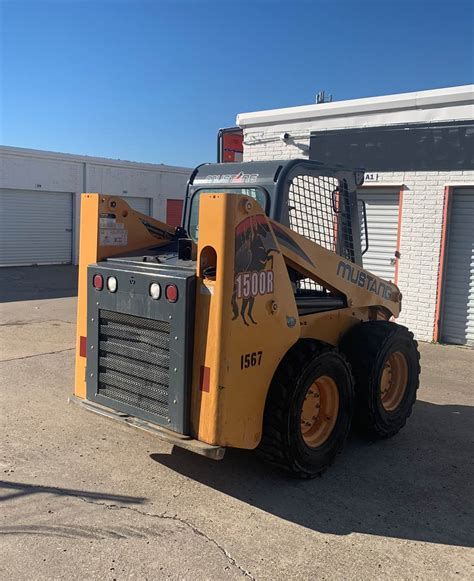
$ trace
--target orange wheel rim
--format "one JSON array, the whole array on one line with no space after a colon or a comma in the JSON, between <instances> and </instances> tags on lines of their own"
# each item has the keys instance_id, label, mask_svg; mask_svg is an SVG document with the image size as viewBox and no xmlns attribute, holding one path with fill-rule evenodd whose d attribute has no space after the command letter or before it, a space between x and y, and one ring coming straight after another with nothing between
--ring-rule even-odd
<instances>
[{"instance_id":1,"label":"orange wheel rim","mask_svg":"<svg viewBox=\"0 0 474 581\"><path fill-rule=\"evenodd\" d=\"M380 382L380 395L382 405L386 411L394 411L399 405L402 400L405 393L408 381L408 365L405 357L399 350L389 355L385 362Z\"/></svg>"},{"instance_id":2,"label":"orange wheel rim","mask_svg":"<svg viewBox=\"0 0 474 581\"><path fill-rule=\"evenodd\" d=\"M307 446L314 448L321 446L329 437L335 425L339 408L339 392L335 381L330 376L321 376L312 383L306 393L301 412L301 433L304 441Z\"/></svg>"}]
</instances>

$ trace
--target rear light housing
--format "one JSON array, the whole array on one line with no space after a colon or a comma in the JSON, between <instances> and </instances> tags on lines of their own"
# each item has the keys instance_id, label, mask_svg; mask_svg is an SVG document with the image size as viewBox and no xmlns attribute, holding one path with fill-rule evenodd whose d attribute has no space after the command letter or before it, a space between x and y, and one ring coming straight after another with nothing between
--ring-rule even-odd
<instances>
[{"instance_id":1,"label":"rear light housing","mask_svg":"<svg viewBox=\"0 0 474 581\"><path fill-rule=\"evenodd\" d=\"M165 296L168 301L168 302L175 303L178 299L178 290L177 286L173 284L170 284L166 286L165 292Z\"/></svg>"},{"instance_id":2,"label":"rear light housing","mask_svg":"<svg viewBox=\"0 0 474 581\"><path fill-rule=\"evenodd\" d=\"M117 291L118 285L117 278L113 276L111 276L107 278L107 288L109 292L114 293Z\"/></svg>"},{"instance_id":3,"label":"rear light housing","mask_svg":"<svg viewBox=\"0 0 474 581\"><path fill-rule=\"evenodd\" d=\"M161 287L159 283L155 282L154 282L150 284L149 289L149 294L152 299L157 300L161 297Z\"/></svg>"},{"instance_id":4,"label":"rear light housing","mask_svg":"<svg viewBox=\"0 0 474 581\"><path fill-rule=\"evenodd\" d=\"M87 355L87 338L84 336L80 336L79 351L79 355L82 357L86 357Z\"/></svg>"},{"instance_id":5,"label":"rear light housing","mask_svg":"<svg viewBox=\"0 0 474 581\"><path fill-rule=\"evenodd\" d=\"M104 285L104 281L102 275L98 274L95 274L93 277L92 284L93 282L93 286L96 290L100 291L102 290Z\"/></svg>"}]
</instances>

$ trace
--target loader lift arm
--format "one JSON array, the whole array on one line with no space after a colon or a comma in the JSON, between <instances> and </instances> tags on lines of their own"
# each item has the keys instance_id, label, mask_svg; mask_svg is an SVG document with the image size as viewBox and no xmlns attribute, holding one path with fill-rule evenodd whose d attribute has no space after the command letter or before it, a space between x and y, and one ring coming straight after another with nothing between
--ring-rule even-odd
<instances>
[{"instance_id":1,"label":"loader lift arm","mask_svg":"<svg viewBox=\"0 0 474 581\"><path fill-rule=\"evenodd\" d=\"M86 358L79 355L84 352L87 333L87 270L90 265L115 256L124 256L138 250L164 247L176 242L181 234L180 230L134 210L122 199L116 196L104 195L96 193L85 193L81 195L78 291L76 349L75 382L75 394L82 399L86 394L86 383L85 378Z\"/></svg>"},{"instance_id":2,"label":"loader lift arm","mask_svg":"<svg viewBox=\"0 0 474 581\"><path fill-rule=\"evenodd\" d=\"M336 295L344 295L349 307L370 307L379 306L385 309L389 316L398 317L401 306L401 295L397 286L376 276L368 271L341 257L286 227L271 220L270 223L286 262L292 268L329 290Z\"/></svg>"}]
</instances>

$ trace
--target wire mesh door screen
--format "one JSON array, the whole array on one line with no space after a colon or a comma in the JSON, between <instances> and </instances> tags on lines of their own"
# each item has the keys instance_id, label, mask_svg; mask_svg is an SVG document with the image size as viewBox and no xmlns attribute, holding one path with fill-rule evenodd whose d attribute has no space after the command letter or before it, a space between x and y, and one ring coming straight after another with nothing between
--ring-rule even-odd
<instances>
[{"instance_id":1,"label":"wire mesh door screen","mask_svg":"<svg viewBox=\"0 0 474 581\"><path fill-rule=\"evenodd\" d=\"M350 216L347 187L345 182L332 177L301 175L295 177L290 185L288 197L289 213L289 224L291 229L329 250L351 260L353 256L352 232L350 226ZM297 284L297 290L325 292L324 288L310 279L301 279Z\"/></svg>"}]
</instances>

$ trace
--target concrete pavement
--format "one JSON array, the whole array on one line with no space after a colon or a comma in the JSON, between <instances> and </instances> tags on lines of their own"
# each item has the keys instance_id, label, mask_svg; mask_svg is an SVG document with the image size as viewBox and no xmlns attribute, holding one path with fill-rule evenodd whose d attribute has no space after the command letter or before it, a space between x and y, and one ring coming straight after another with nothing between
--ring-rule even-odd
<instances>
[{"instance_id":1,"label":"concrete pavement","mask_svg":"<svg viewBox=\"0 0 474 581\"><path fill-rule=\"evenodd\" d=\"M0 577L6 579L208 579L241 578L267 579L468 578L473 575L473 471L472 452L474 350L427 344L420 345L422 356L422 385L414 412L403 432L389 441L372 443L353 436L335 465L322 478L302 482L291 480L261 464L251 452L232 450L218 463L171 447L153 436L94 415L66 403L73 386L75 299L65 287L62 296L39 299L25 292L23 301L8 300L0 305L0 466Z\"/></svg>"}]
</instances>

